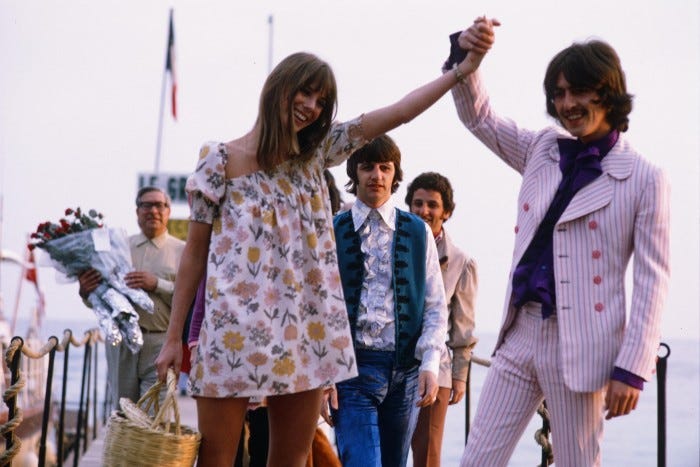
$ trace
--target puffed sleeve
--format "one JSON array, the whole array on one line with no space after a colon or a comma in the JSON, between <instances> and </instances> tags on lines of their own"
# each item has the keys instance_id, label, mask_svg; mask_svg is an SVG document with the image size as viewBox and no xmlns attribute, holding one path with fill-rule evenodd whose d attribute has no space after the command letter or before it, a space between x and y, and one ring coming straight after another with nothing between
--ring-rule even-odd
<instances>
[{"instance_id":1,"label":"puffed sleeve","mask_svg":"<svg viewBox=\"0 0 700 467\"><path fill-rule=\"evenodd\" d=\"M362 127L363 114L362 116L346 122L334 122L328 134L321 144L319 149L325 160L325 166L330 167L339 165L349 158L352 153L361 147L367 144Z\"/></svg>"},{"instance_id":2,"label":"puffed sleeve","mask_svg":"<svg viewBox=\"0 0 700 467\"><path fill-rule=\"evenodd\" d=\"M205 143L200 150L199 159L195 171L188 177L185 189L187 193L190 207L190 220L209 224L213 223L213 219L218 216L218 210L225 192L225 171L227 156L223 143Z\"/></svg>"}]
</instances>

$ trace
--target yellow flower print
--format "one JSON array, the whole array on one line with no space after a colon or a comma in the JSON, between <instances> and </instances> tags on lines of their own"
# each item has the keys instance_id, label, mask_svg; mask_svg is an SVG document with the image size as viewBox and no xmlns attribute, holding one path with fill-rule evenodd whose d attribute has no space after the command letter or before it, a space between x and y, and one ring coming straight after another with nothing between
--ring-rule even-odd
<instances>
[{"instance_id":1,"label":"yellow flower print","mask_svg":"<svg viewBox=\"0 0 700 467\"><path fill-rule=\"evenodd\" d=\"M309 247L309 248L314 249L317 247L317 240L318 240L316 235L314 232L307 234L307 243Z\"/></svg>"},{"instance_id":2,"label":"yellow flower print","mask_svg":"<svg viewBox=\"0 0 700 467\"><path fill-rule=\"evenodd\" d=\"M272 210L267 210L269 211L265 211L262 215L262 222L273 227L276 227L277 223L277 219L274 211Z\"/></svg>"},{"instance_id":3,"label":"yellow flower print","mask_svg":"<svg viewBox=\"0 0 700 467\"><path fill-rule=\"evenodd\" d=\"M212 298L210 299L215 300L219 298L219 293L217 287L217 279L215 276L211 276L207 278L207 282L206 286L207 294Z\"/></svg>"},{"instance_id":4,"label":"yellow flower print","mask_svg":"<svg viewBox=\"0 0 700 467\"><path fill-rule=\"evenodd\" d=\"M292 286L294 283L294 274L293 270L289 269L286 269L283 273L283 278L282 276L283 283L287 286Z\"/></svg>"},{"instance_id":5,"label":"yellow flower print","mask_svg":"<svg viewBox=\"0 0 700 467\"><path fill-rule=\"evenodd\" d=\"M293 360L287 356L276 360L272 368L272 372L277 375L283 376L288 376L294 373L295 369L295 365Z\"/></svg>"},{"instance_id":6,"label":"yellow flower print","mask_svg":"<svg viewBox=\"0 0 700 467\"><path fill-rule=\"evenodd\" d=\"M201 363L197 363L194 368L194 374L196 379L200 379L203 378L204 374L204 367Z\"/></svg>"},{"instance_id":7,"label":"yellow flower print","mask_svg":"<svg viewBox=\"0 0 700 467\"><path fill-rule=\"evenodd\" d=\"M222 230L222 222L221 217L217 217L213 219L212 227L212 231L216 234L220 234Z\"/></svg>"},{"instance_id":8,"label":"yellow flower print","mask_svg":"<svg viewBox=\"0 0 700 467\"><path fill-rule=\"evenodd\" d=\"M233 191L231 194L231 198L235 205L241 205L244 201L244 197L242 193L238 191Z\"/></svg>"},{"instance_id":9,"label":"yellow flower print","mask_svg":"<svg viewBox=\"0 0 700 467\"><path fill-rule=\"evenodd\" d=\"M290 195L292 192L292 188L287 179L281 178L283 179L279 179L277 183L281 191L286 195Z\"/></svg>"},{"instance_id":10,"label":"yellow flower print","mask_svg":"<svg viewBox=\"0 0 700 467\"><path fill-rule=\"evenodd\" d=\"M310 322L307 327L307 331L310 339L316 341L322 341L325 337L325 327L323 323L319 322Z\"/></svg>"},{"instance_id":11,"label":"yellow flower print","mask_svg":"<svg viewBox=\"0 0 700 467\"><path fill-rule=\"evenodd\" d=\"M323 207L323 201L319 193L317 193L311 198L310 203L313 212L317 212L321 210Z\"/></svg>"},{"instance_id":12,"label":"yellow flower print","mask_svg":"<svg viewBox=\"0 0 700 467\"><path fill-rule=\"evenodd\" d=\"M224 342L224 346L229 350L239 351L243 349L245 337L238 332L229 331L225 333L223 338Z\"/></svg>"},{"instance_id":13,"label":"yellow flower print","mask_svg":"<svg viewBox=\"0 0 700 467\"><path fill-rule=\"evenodd\" d=\"M209 151L209 147L207 146L203 146L200 151L199 156L199 160L203 159L208 155Z\"/></svg>"},{"instance_id":14,"label":"yellow flower print","mask_svg":"<svg viewBox=\"0 0 700 467\"><path fill-rule=\"evenodd\" d=\"M259 261L260 257L260 249L257 247L249 247L248 252L248 260L252 263L256 263Z\"/></svg>"}]
</instances>

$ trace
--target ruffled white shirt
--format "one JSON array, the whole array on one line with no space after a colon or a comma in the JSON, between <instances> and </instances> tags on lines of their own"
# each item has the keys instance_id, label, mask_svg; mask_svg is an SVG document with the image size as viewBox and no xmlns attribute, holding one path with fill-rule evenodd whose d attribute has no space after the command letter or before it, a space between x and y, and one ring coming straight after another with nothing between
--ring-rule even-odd
<instances>
[{"instance_id":1,"label":"ruffled white shirt","mask_svg":"<svg viewBox=\"0 0 700 467\"><path fill-rule=\"evenodd\" d=\"M372 209L357 199L351 209L354 228L360 235L363 255L364 278L360 298L356 328L355 342L358 347L391 351L395 350L395 326L392 263L393 244L396 216L395 207L391 199L378 208ZM426 287L422 331L417 343L415 357L421 361L420 371L429 371L438 374L441 353L444 348L445 335L447 331L447 309L443 283L436 246L430 228L425 223L426 245Z\"/></svg>"}]
</instances>

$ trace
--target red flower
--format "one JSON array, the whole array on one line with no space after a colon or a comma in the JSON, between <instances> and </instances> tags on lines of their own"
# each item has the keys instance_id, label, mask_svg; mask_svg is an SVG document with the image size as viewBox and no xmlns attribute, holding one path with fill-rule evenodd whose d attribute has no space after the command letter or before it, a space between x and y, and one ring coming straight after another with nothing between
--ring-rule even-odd
<instances>
[{"instance_id":1,"label":"red flower","mask_svg":"<svg viewBox=\"0 0 700 467\"><path fill-rule=\"evenodd\" d=\"M102 228L103 224L99 220L103 219L103 215L92 208L84 215L79 207L75 209L67 208L64 212L66 217L62 218L56 224L48 221L39 224L35 232L31 234L30 238L33 239L32 244L40 247L48 241L74 233L97 228Z\"/></svg>"}]
</instances>

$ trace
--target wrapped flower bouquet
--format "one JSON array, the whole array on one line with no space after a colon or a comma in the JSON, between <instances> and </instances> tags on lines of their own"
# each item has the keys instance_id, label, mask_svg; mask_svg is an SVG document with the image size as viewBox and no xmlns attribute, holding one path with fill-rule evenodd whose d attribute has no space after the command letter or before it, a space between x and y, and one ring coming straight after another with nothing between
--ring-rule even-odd
<instances>
[{"instance_id":1,"label":"wrapped flower bouquet","mask_svg":"<svg viewBox=\"0 0 700 467\"><path fill-rule=\"evenodd\" d=\"M126 234L122 229L106 228L102 222L103 215L91 209L86 213L79 208L74 210L69 208L65 212L65 216L58 223L46 222L39 224L36 231L31 235L30 248L39 248L47 253L54 268L70 279L75 279L83 272L89 269L95 269L103 276L103 283L86 298L97 316L108 343L117 345L123 342L134 353L140 349L143 343L143 339L134 305L152 314L154 306L152 301L145 291L128 287L124 280L125 274L133 270Z\"/></svg>"}]
</instances>

